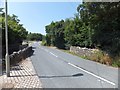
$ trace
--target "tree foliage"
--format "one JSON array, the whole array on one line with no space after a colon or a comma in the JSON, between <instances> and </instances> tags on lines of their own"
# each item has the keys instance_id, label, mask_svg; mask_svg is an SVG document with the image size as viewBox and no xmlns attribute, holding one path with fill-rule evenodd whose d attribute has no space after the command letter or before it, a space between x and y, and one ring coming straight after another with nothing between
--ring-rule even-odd
<instances>
[{"instance_id":1,"label":"tree foliage","mask_svg":"<svg viewBox=\"0 0 120 90\"><path fill-rule=\"evenodd\" d=\"M24 28L22 24L20 24L20 21L16 15L11 15L13 16L8 15L7 18L8 16L8 40L9 48L9 52L12 53L12 51L15 51L19 49L19 45L23 43L21 42L25 39L26 39L28 33L26 29ZM1 23L2 27L2 39L3 53L4 55L5 49L4 50L5 44L5 15L3 12L0 16L0 21L2 24Z\"/></svg>"},{"instance_id":2,"label":"tree foliage","mask_svg":"<svg viewBox=\"0 0 120 90\"><path fill-rule=\"evenodd\" d=\"M22 40L26 39L26 37L28 33L25 28L24 28L22 24L19 23L20 21L16 15L9 16L8 14L8 40L9 38L8 42L9 40L9 45L12 45L17 43L21 43L22 41ZM3 35L2 40L3 40L3 44L5 44L5 20L4 13L0 18L1 18L2 22L1 20L2 24L2 31Z\"/></svg>"},{"instance_id":3,"label":"tree foliage","mask_svg":"<svg viewBox=\"0 0 120 90\"><path fill-rule=\"evenodd\" d=\"M47 36L46 34L47 45L50 45L55 46L59 48L64 48L64 42L65 44L64 37L64 20L62 20L58 22L51 22L51 24L46 26L46 30Z\"/></svg>"},{"instance_id":4,"label":"tree foliage","mask_svg":"<svg viewBox=\"0 0 120 90\"><path fill-rule=\"evenodd\" d=\"M120 11L119 13L120 7L120 2L88 2L84 2L78 6L77 9L78 12L79 13L75 14L74 18L68 18L65 20L63 20L55 22L51 22L51 24L46 26L46 41L47 45L51 45L56 46L59 48L61 47L63 48L72 46L78 46L83 47L94 48L96 47L105 51L110 54L110 53L115 54L119 54L120 46L120 26L119 28L120 20L120 15L119 17Z\"/></svg>"},{"instance_id":5,"label":"tree foliage","mask_svg":"<svg viewBox=\"0 0 120 90\"><path fill-rule=\"evenodd\" d=\"M42 34L38 33L32 33L30 32L27 37L28 40L35 41L42 41Z\"/></svg>"},{"instance_id":6,"label":"tree foliage","mask_svg":"<svg viewBox=\"0 0 120 90\"><path fill-rule=\"evenodd\" d=\"M113 54L119 53L120 45L120 29L119 25L120 21L120 15L119 17L120 11L119 13L120 7L120 2L105 2L99 3L93 2L91 3L85 3L81 5L79 5L77 9L80 14L82 20L88 25L89 25L91 30L93 30L93 33L91 37L92 39L93 44L97 47L98 47L103 50L107 52L108 54L109 52Z\"/></svg>"}]
</instances>

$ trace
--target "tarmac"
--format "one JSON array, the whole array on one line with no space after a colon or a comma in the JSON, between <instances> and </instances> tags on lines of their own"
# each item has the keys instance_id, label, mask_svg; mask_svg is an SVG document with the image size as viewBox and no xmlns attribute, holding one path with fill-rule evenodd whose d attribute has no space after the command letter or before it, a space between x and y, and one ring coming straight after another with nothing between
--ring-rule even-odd
<instances>
[{"instance_id":1,"label":"tarmac","mask_svg":"<svg viewBox=\"0 0 120 90\"><path fill-rule=\"evenodd\" d=\"M42 85L34 68L30 59L30 58L25 59L27 60L23 60L19 63L11 67L10 73L10 77L8 77L4 74L5 75L0 76L0 89L9 88L9 89L12 88L12 89L17 88L42 88Z\"/></svg>"}]
</instances>

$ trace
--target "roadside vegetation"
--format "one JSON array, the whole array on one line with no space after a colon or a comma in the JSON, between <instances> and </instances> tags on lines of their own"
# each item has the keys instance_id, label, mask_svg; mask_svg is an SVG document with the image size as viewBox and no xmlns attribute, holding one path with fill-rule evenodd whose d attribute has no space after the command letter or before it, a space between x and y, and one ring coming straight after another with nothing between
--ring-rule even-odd
<instances>
[{"instance_id":1,"label":"roadside vegetation","mask_svg":"<svg viewBox=\"0 0 120 90\"><path fill-rule=\"evenodd\" d=\"M120 15L119 17L120 11L120 2L88 2L87 3L83 3L78 6L76 10L77 10L77 12L73 18L68 18L64 20L54 22L53 20L51 23L45 27L46 29L46 33L47 33L44 40L43 41L42 45L52 46L56 46L56 47L61 49L65 49L69 50L70 48L70 46L77 46L82 47L99 49L99 53L98 51L94 56L89 57L85 56L84 58L85 58L102 63L114 66L120 67L120 29L119 25L120 21ZM109 64L108 62L109 60Z\"/></svg>"},{"instance_id":2,"label":"roadside vegetation","mask_svg":"<svg viewBox=\"0 0 120 90\"><path fill-rule=\"evenodd\" d=\"M90 60L101 63L102 64L110 65L111 66L116 67L120 67L120 62L119 61L120 57L111 58L110 56L106 54L102 51L98 51L94 53L94 54L90 56L77 54L78 53L71 52L68 50L61 50L63 51L73 55L77 56L86 60Z\"/></svg>"},{"instance_id":3,"label":"roadside vegetation","mask_svg":"<svg viewBox=\"0 0 120 90\"><path fill-rule=\"evenodd\" d=\"M20 45L22 45L23 41L37 41L42 40L42 34L38 33L30 33L32 32L28 33L29 32L25 29L27 28L24 28L23 24L20 23L20 21L17 16L13 14L14 15L8 15L8 39L9 43L8 41L9 47L8 46L9 50L9 54L13 54L12 53L19 50L20 49ZM0 36L2 39L2 55L4 59L5 53L5 14L2 10L2 8L0 8L0 30L2 30L2 32L1 32L2 34L0 34L2 36Z\"/></svg>"},{"instance_id":4,"label":"roadside vegetation","mask_svg":"<svg viewBox=\"0 0 120 90\"><path fill-rule=\"evenodd\" d=\"M39 33L32 33L30 32L27 36L27 40L32 41L42 41L42 37L43 35Z\"/></svg>"},{"instance_id":5,"label":"roadside vegetation","mask_svg":"<svg viewBox=\"0 0 120 90\"><path fill-rule=\"evenodd\" d=\"M23 26L23 24L20 24L20 21L17 16L13 14L14 15L9 16L11 15L8 15L8 38L9 50L9 54L10 54L15 51L18 51L19 49L19 45L22 45L22 41L26 39L28 32ZM2 52L3 56L2 54L3 58L5 55L5 16L4 12L1 14L0 15L1 28L2 32Z\"/></svg>"}]
</instances>

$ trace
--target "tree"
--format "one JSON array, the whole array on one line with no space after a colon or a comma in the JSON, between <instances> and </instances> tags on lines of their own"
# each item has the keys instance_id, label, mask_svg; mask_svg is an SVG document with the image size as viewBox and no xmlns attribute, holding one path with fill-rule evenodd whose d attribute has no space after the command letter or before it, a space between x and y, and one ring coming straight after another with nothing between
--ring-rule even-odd
<instances>
[{"instance_id":1,"label":"tree","mask_svg":"<svg viewBox=\"0 0 120 90\"><path fill-rule=\"evenodd\" d=\"M88 24L91 27L89 28L93 31L92 38L91 36L93 44L97 47L98 47L103 50L107 52L107 53L111 53L112 55L115 54L119 54L120 44L120 27L118 27L119 25L120 20L120 16L118 16L120 12L119 13L120 7L120 2L102 2L100 3L93 2L89 3L84 3L81 5L79 5L78 9L77 9L80 14L81 18L86 25Z\"/></svg>"},{"instance_id":2,"label":"tree","mask_svg":"<svg viewBox=\"0 0 120 90\"><path fill-rule=\"evenodd\" d=\"M49 25L46 26L46 33L47 33L46 37L48 41L46 42L50 43L47 45L51 45L59 47L60 45L65 47L76 46L91 48L98 48L114 56L114 55L118 55L120 52L119 53L120 45L120 27L118 27L120 22L120 15L119 17L120 11L119 13L120 7L120 2L88 2L84 2L78 6L77 9L78 13L76 14L75 14L74 18L70 19L63 20L55 22L53 22Z\"/></svg>"},{"instance_id":3,"label":"tree","mask_svg":"<svg viewBox=\"0 0 120 90\"><path fill-rule=\"evenodd\" d=\"M23 25L19 23L20 21L17 16L13 15L12 16L8 15L8 39L9 43L8 41L9 47L9 53L13 53L11 52L19 50L19 45L23 43L21 42L25 39L26 39L28 31L27 33L27 31L23 26ZM0 14L0 21L2 24L2 41L3 51L3 55L4 57L5 47L5 15L4 12L1 16Z\"/></svg>"},{"instance_id":4,"label":"tree","mask_svg":"<svg viewBox=\"0 0 120 90\"><path fill-rule=\"evenodd\" d=\"M49 45L55 46L59 48L64 48L64 20L60 20L62 21L55 22L51 22L51 24L46 26L46 33L47 33L46 38L47 42L46 40L48 46Z\"/></svg>"},{"instance_id":5,"label":"tree","mask_svg":"<svg viewBox=\"0 0 120 90\"><path fill-rule=\"evenodd\" d=\"M32 33L30 32L27 37L28 40L34 41L34 40L38 41L42 41L42 37L43 35L39 33Z\"/></svg>"}]
</instances>

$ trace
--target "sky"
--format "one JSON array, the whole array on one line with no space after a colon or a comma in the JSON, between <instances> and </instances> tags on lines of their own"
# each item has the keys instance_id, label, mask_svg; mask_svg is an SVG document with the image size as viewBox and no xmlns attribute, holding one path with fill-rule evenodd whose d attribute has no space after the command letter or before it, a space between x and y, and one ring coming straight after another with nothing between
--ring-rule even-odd
<instances>
[{"instance_id":1,"label":"sky","mask_svg":"<svg viewBox=\"0 0 120 90\"><path fill-rule=\"evenodd\" d=\"M13 15L11 14L15 14L20 19L20 23L24 25L23 26L27 29L27 31L36 33L40 33L45 35L45 26L50 24L53 21L60 21L62 19L70 18L74 17L74 14L77 13L77 9L76 11L77 6L81 3L79 2L9 2L8 5L8 14Z\"/></svg>"}]
</instances>

